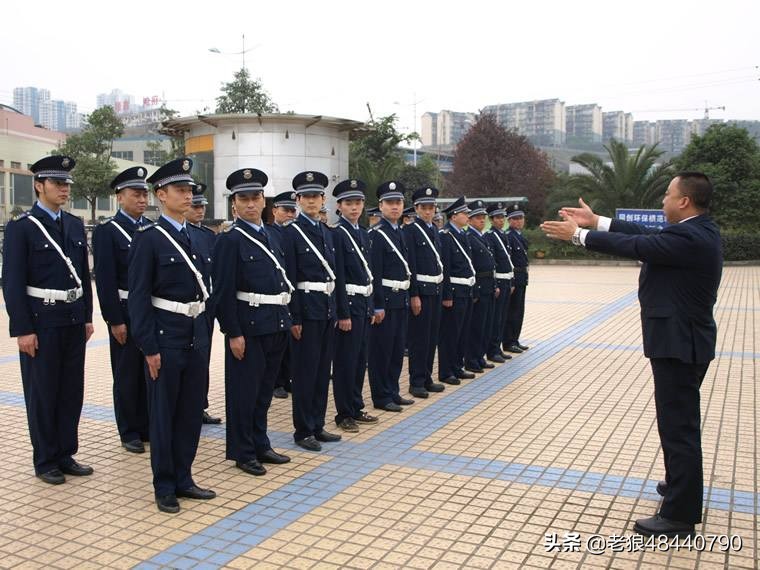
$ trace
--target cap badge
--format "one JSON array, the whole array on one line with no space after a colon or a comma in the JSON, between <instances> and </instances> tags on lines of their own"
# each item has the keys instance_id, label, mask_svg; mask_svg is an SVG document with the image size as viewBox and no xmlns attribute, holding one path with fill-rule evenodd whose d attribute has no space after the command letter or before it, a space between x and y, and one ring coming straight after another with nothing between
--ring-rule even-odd
<instances>
[{"instance_id":1,"label":"cap badge","mask_svg":"<svg viewBox=\"0 0 760 570\"><path fill-rule=\"evenodd\" d=\"M62 167L64 168L68 168L70 163L70 162L69 158L64 158L62 161Z\"/></svg>"},{"instance_id":2,"label":"cap badge","mask_svg":"<svg viewBox=\"0 0 760 570\"><path fill-rule=\"evenodd\" d=\"M140 177L144 177L145 173L144 169L140 168L138 168L137 172L137 176Z\"/></svg>"},{"instance_id":3,"label":"cap badge","mask_svg":"<svg viewBox=\"0 0 760 570\"><path fill-rule=\"evenodd\" d=\"M294 200L295 200L296 196L295 192L292 192L290 195L291 199Z\"/></svg>"},{"instance_id":4,"label":"cap badge","mask_svg":"<svg viewBox=\"0 0 760 570\"><path fill-rule=\"evenodd\" d=\"M306 181L309 182L313 182L314 180L314 174L310 172L309 171L306 175Z\"/></svg>"},{"instance_id":5,"label":"cap badge","mask_svg":"<svg viewBox=\"0 0 760 570\"><path fill-rule=\"evenodd\" d=\"M432 194L432 190L429 188L427 188L425 192L425 193L427 196L431 196Z\"/></svg>"},{"instance_id":6,"label":"cap badge","mask_svg":"<svg viewBox=\"0 0 760 570\"><path fill-rule=\"evenodd\" d=\"M185 171L189 171L190 168L190 164L189 160L184 160L182 164L182 169Z\"/></svg>"},{"instance_id":7,"label":"cap badge","mask_svg":"<svg viewBox=\"0 0 760 570\"><path fill-rule=\"evenodd\" d=\"M396 186L395 182L391 182L389 185L389 189L392 190L396 190Z\"/></svg>"},{"instance_id":8,"label":"cap badge","mask_svg":"<svg viewBox=\"0 0 760 570\"><path fill-rule=\"evenodd\" d=\"M497 206L499 209L503 208L502 204L500 201L498 204L497 202Z\"/></svg>"},{"instance_id":9,"label":"cap badge","mask_svg":"<svg viewBox=\"0 0 760 570\"><path fill-rule=\"evenodd\" d=\"M252 173L250 169L245 169L243 173L243 178L247 180L251 179L252 177Z\"/></svg>"},{"instance_id":10,"label":"cap badge","mask_svg":"<svg viewBox=\"0 0 760 570\"><path fill-rule=\"evenodd\" d=\"M350 185L351 188L353 189L357 188L358 185L356 180L351 180Z\"/></svg>"}]
</instances>

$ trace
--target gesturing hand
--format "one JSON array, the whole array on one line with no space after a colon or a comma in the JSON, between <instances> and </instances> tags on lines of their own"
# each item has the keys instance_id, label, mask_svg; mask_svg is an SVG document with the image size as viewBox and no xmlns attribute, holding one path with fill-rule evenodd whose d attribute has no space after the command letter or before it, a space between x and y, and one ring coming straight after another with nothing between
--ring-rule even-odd
<instances>
[{"instance_id":1,"label":"gesturing hand","mask_svg":"<svg viewBox=\"0 0 760 570\"><path fill-rule=\"evenodd\" d=\"M548 237L566 241L570 241L578 226L578 225L572 218L567 221L546 221L541 224L540 228Z\"/></svg>"},{"instance_id":2,"label":"gesturing hand","mask_svg":"<svg viewBox=\"0 0 760 570\"><path fill-rule=\"evenodd\" d=\"M584 202L582 198L579 198L579 208L564 207L559 210L559 215L565 220L573 220L578 226L596 229L599 216L595 214L589 206Z\"/></svg>"}]
</instances>

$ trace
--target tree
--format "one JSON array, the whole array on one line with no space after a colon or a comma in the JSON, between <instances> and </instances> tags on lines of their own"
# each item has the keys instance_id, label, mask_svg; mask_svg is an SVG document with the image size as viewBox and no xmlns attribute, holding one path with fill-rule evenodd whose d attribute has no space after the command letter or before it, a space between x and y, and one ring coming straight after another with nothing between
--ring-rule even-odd
<instances>
[{"instance_id":1,"label":"tree","mask_svg":"<svg viewBox=\"0 0 760 570\"><path fill-rule=\"evenodd\" d=\"M403 150L398 146L402 143L407 143L416 139L416 134L403 134L397 130L395 113L378 119L371 118L367 125L367 131L350 143L349 152L349 177L363 180L367 185L368 190L367 203L367 208L376 205L375 189L384 181L398 178L404 168Z\"/></svg>"},{"instance_id":2,"label":"tree","mask_svg":"<svg viewBox=\"0 0 760 570\"><path fill-rule=\"evenodd\" d=\"M411 191L429 186L433 186L441 190L443 180L435 160L431 155L423 155L419 157L416 166L409 164L405 164L395 178L399 180L407 189Z\"/></svg>"},{"instance_id":3,"label":"tree","mask_svg":"<svg viewBox=\"0 0 760 570\"><path fill-rule=\"evenodd\" d=\"M477 197L523 196L527 198L526 215L529 224L534 224L543 219L547 190L554 182L555 176L546 155L531 144L527 138L500 126L492 114L481 114L456 148L453 172L451 176L451 187L454 192Z\"/></svg>"},{"instance_id":4,"label":"tree","mask_svg":"<svg viewBox=\"0 0 760 570\"><path fill-rule=\"evenodd\" d=\"M160 166L173 159L185 156L185 140L182 134L175 134L169 131L162 132L162 123L179 115L178 111L168 108L165 103L159 108L160 116L158 127L154 132L156 135L161 134L169 134L170 149L167 152L163 147L162 140L159 139L150 141L146 143L147 149L155 153L154 159L147 163L157 166Z\"/></svg>"},{"instance_id":5,"label":"tree","mask_svg":"<svg viewBox=\"0 0 760 570\"><path fill-rule=\"evenodd\" d=\"M631 153L625 144L613 139L604 147L610 157L607 161L595 154L583 153L573 157L571 161L584 167L588 173L570 175L564 179L564 185L551 194L550 206L553 210L563 205L576 204L579 195L595 210L614 216L615 208L659 208L665 191L673 175L673 167L669 161L657 163L664 152L658 149L656 144L650 146L642 145L635 153Z\"/></svg>"},{"instance_id":6,"label":"tree","mask_svg":"<svg viewBox=\"0 0 760 570\"><path fill-rule=\"evenodd\" d=\"M104 106L92 112L85 120L85 125L81 133L69 136L55 153L70 156L77 162L73 174L75 182L72 188L72 198L77 199L82 198L87 200L91 209L91 222L96 221L96 202L98 197L107 197L111 194L110 183L116 173L116 164L111 158L113 141L123 135L124 125L111 106Z\"/></svg>"},{"instance_id":7,"label":"tree","mask_svg":"<svg viewBox=\"0 0 760 570\"><path fill-rule=\"evenodd\" d=\"M243 67L234 74L234 80L228 83L224 83L221 89L223 94L217 97L216 113L275 113L279 112L278 106L274 103L269 95L264 89L260 79L252 79L247 68Z\"/></svg>"},{"instance_id":8,"label":"tree","mask_svg":"<svg viewBox=\"0 0 760 570\"><path fill-rule=\"evenodd\" d=\"M703 172L711 178L715 189L715 195L711 210L716 222L724 229L759 232L758 212L760 208L760 149L757 143L746 130L730 124L717 124L710 127L703 136L694 136L689 144L675 162L679 170L694 170Z\"/></svg>"}]
</instances>

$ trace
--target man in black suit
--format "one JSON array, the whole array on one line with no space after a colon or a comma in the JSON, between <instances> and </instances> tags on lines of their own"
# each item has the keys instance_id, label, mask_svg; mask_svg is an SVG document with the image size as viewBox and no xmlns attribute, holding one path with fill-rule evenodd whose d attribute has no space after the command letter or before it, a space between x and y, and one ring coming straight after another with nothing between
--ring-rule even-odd
<instances>
[{"instance_id":1,"label":"man in black suit","mask_svg":"<svg viewBox=\"0 0 760 570\"><path fill-rule=\"evenodd\" d=\"M650 360L654 378L657 419L667 478L658 484L657 491L664 497L658 515L637 520L633 530L644 535L684 536L694 532L694 525L701 522L703 486L700 422L700 386L715 352L717 330L713 315L723 263L719 229L707 214L713 192L711 181L701 172L684 172L676 176L670 183L663 199L663 211L670 225L659 230L596 215L581 199L579 208L564 208L559 212L565 221L545 222L541 227L549 237L571 241L588 249L643 261L639 284L644 353ZM582 229L578 226L587 226L595 230Z\"/></svg>"}]
</instances>

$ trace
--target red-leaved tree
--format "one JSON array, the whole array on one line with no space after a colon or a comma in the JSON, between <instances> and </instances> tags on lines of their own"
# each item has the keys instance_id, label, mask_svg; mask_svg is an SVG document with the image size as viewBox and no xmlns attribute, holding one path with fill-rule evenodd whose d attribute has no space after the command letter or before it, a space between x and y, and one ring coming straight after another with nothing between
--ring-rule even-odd
<instances>
[{"instance_id":1,"label":"red-leaved tree","mask_svg":"<svg viewBox=\"0 0 760 570\"><path fill-rule=\"evenodd\" d=\"M446 193L452 196L465 194L468 198L482 198L506 196L525 196L528 200L526 207L526 223L534 225L544 218L547 192L555 180L555 174L550 166L546 154L533 146L527 138L500 126L493 115L482 113L457 146L454 159L454 167Z\"/></svg>"}]
</instances>

